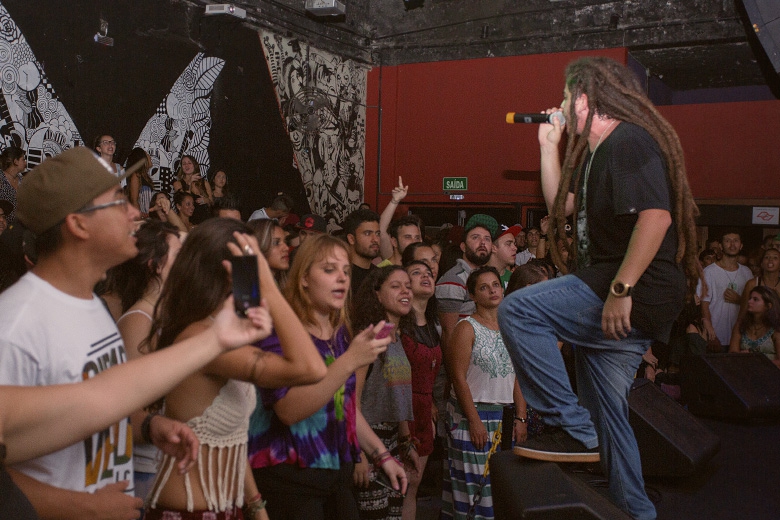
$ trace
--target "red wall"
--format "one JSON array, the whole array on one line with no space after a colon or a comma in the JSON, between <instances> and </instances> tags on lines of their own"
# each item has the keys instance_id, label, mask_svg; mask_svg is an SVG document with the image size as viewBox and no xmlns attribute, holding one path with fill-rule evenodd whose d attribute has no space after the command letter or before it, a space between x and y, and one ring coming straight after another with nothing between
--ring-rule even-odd
<instances>
[{"instance_id":1,"label":"red wall","mask_svg":"<svg viewBox=\"0 0 780 520\"><path fill-rule=\"evenodd\" d=\"M625 63L627 50L620 48L593 53L566 53L430 63L375 68L369 73L366 152L366 201L382 209L400 174L410 186L409 203L444 203L450 200L442 190L442 177L467 176L470 184L464 202L542 202L539 181L517 179L518 175L507 174L507 170L538 170L539 156L535 125L506 125L505 116L507 111L532 112L559 105L563 96L563 75L566 64L580 56L590 54L606 55ZM780 101L755 102L671 106L659 108L679 132L686 155L689 176L695 198L780 198L780 145ZM378 154L381 135L381 168L378 175Z\"/></svg>"},{"instance_id":2,"label":"red wall","mask_svg":"<svg viewBox=\"0 0 780 520\"><path fill-rule=\"evenodd\" d=\"M711 104L667 106L659 107L660 111L676 129L681 140L686 159L686 166L691 187L696 199L780 199L780 101L760 101Z\"/></svg>"}]
</instances>

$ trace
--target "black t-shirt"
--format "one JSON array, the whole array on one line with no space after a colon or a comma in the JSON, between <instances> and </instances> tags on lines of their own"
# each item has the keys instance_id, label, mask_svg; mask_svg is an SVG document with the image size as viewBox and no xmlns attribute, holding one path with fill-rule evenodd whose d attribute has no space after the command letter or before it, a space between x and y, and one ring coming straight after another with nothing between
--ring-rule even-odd
<instances>
[{"instance_id":1,"label":"black t-shirt","mask_svg":"<svg viewBox=\"0 0 780 520\"><path fill-rule=\"evenodd\" d=\"M357 293L359 288L363 281L368 275L372 270L378 268L372 263L369 269L365 269L354 264L351 264L351 291L353 298Z\"/></svg>"},{"instance_id":2,"label":"black t-shirt","mask_svg":"<svg viewBox=\"0 0 780 520\"><path fill-rule=\"evenodd\" d=\"M582 210L584 180L580 186L578 224L578 268L574 274L584 281L601 299L606 300L611 282L618 270L628 248L629 241L640 212L649 209L660 209L672 212L673 196L667 177L665 161L658 145L645 129L624 121L601 143L592 159L587 185L584 224ZM673 221L655 257L635 286L632 293L632 325L653 338L663 342L667 342L673 323L683 306L686 282L681 266L675 262L677 247L677 233ZM583 178L591 156L589 152L579 172Z\"/></svg>"}]
</instances>

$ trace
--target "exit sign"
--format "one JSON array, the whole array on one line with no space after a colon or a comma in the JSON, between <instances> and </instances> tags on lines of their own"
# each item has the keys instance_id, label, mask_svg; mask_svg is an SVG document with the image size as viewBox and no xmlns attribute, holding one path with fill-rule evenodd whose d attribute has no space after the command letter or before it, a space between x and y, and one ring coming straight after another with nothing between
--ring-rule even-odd
<instances>
[{"instance_id":1,"label":"exit sign","mask_svg":"<svg viewBox=\"0 0 780 520\"><path fill-rule=\"evenodd\" d=\"M468 177L444 177L443 180L443 191L467 191L468 187Z\"/></svg>"}]
</instances>

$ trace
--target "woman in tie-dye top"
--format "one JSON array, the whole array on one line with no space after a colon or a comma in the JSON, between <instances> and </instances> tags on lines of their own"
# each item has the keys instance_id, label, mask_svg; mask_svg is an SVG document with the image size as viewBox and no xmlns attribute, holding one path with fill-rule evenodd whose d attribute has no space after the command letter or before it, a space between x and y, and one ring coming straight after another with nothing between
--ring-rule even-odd
<instances>
[{"instance_id":1,"label":"woman in tie-dye top","mask_svg":"<svg viewBox=\"0 0 780 520\"><path fill-rule=\"evenodd\" d=\"M256 409L250 420L248 451L249 459L258 488L268 501L267 507L270 518L326 519L357 519L359 514L350 488L354 463L360 460L360 449L371 455L396 486L405 489L406 479L403 469L394 458L385 455L384 446L368 425L355 403L355 370L371 363L386 349L389 339L374 339L375 334L382 328L383 322L358 333L350 343L346 303L350 285L350 259L342 241L324 234L309 239L300 248L292 265L285 290L287 298L313 339L328 368L326 377L317 384L271 390L259 389ZM272 336L258 345L263 351L273 352L279 349L278 341Z\"/></svg>"}]
</instances>

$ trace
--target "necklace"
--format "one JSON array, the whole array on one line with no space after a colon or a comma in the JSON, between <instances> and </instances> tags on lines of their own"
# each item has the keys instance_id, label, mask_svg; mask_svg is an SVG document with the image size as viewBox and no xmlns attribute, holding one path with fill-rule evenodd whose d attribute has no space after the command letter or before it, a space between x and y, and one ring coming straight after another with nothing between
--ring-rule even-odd
<instances>
[{"instance_id":1,"label":"necklace","mask_svg":"<svg viewBox=\"0 0 780 520\"><path fill-rule=\"evenodd\" d=\"M141 298L141 300L146 302L152 306L153 308L156 306L156 302L154 302L150 300L145 296Z\"/></svg>"},{"instance_id":2,"label":"necklace","mask_svg":"<svg viewBox=\"0 0 780 520\"><path fill-rule=\"evenodd\" d=\"M595 154L603 139L605 135L612 127L618 121L615 119L607 126L601 134L598 140L596 145L591 153L588 163L586 166L583 184L583 198L586 200L585 198L587 194L587 185L590 172L592 164Z\"/></svg>"},{"instance_id":3,"label":"necklace","mask_svg":"<svg viewBox=\"0 0 780 520\"><path fill-rule=\"evenodd\" d=\"M778 276L778 278L774 285L770 286L768 282L767 284L765 278L760 278L761 285L762 285L769 288L776 289L780 283L780 276Z\"/></svg>"}]
</instances>

